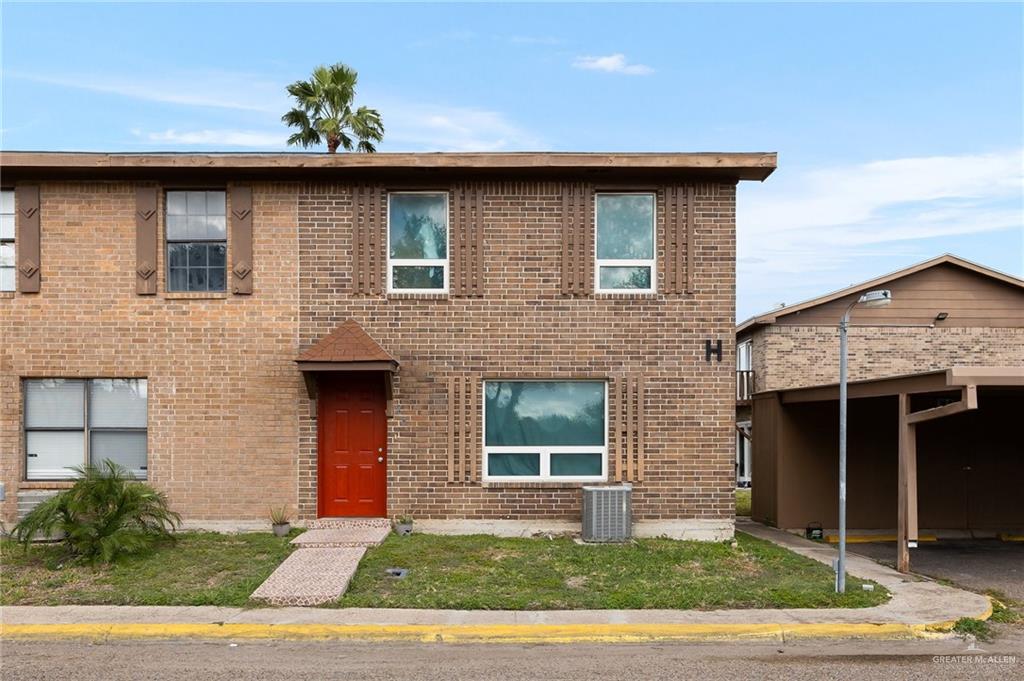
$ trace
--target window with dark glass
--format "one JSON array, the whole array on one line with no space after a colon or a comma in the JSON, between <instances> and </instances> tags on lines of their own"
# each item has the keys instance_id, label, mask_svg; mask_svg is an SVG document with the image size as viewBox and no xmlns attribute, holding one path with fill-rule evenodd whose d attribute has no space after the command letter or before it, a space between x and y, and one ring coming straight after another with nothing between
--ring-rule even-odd
<instances>
[{"instance_id":1,"label":"window with dark glass","mask_svg":"<svg viewBox=\"0 0 1024 681\"><path fill-rule=\"evenodd\" d=\"M595 290L599 292L654 292L656 285L655 239L655 195L648 193L636 194L597 194L596 199L595 219L596 223L596 247Z\"/></svg>"},{"instance_id":2,"label":"window with dark glass","mask_svg":"<svg viewBox=\"0 0 1024 681\"><path fill-rule=\"evenodd\" d=\"M398 292L445 292L448 288L448 193L426 192L402 192L388 194L388 290Z\"/></svg>"},{"instance_id":3,"label":"window with dark glass","mask_svg":"<svg viewBox=\"0 0 1024 681\"><path fill-rule=\"evenodd\" d=\"M110 460L124 467L137 478L145 479L147 475L147 379L76 379L46 378L24 380L25 414L26 476L28 480L70 479L78 476L74 468L89 463L99 465L105 460Z\"/></svg>"},{"instance_id":4,"label":"window with dark glass","mask_svg":"<svg viewBox=\"0 0 1024 681\"><path fill-rule=\"evenodd\" d=\"M11 190L0 190L0 291L14 291L16 278L15 259L15 192Z\"/></svg>"},{"instance_id":5,"label":"window with dark glass","mask_svg":"<svg viewBox=\"0 0 1024 681\"><path fill-rule=\"evenodd\" d=\"M513 480L540 479L597 481L606 479L607 471L606 383L602 381L486 381L484 387L484 476L491 480Z\"/></svg>"},{"instance_id":6,"label":"window with dark glass","mask_svg":"<svg viewBox=\"0 0 1024 681\"><path fill-rule=\"evenodd\" d=\"M166 198L167 290L173 292L215 291L226 291L226 193L222 191L167 191Z\"/></svg>"}]
</instances>

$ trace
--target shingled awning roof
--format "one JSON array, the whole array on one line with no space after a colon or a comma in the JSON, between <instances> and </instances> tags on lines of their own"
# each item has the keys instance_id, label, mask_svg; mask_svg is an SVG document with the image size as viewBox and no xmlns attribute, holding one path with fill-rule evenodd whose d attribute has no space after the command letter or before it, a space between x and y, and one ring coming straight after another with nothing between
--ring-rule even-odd
<instances>
[{"instance_id":1,"label":"shingled awning roof","mask_svg":"<svg viewBox=\"0 0 1024 681\"><path fill-rule=\"evenodd\" d=\"M371 370L396 371L398 367L398 361L387 352L353 319L349 319L300 355L296 361L301 371L338 371Z\"/></svg>"}]
</instances>

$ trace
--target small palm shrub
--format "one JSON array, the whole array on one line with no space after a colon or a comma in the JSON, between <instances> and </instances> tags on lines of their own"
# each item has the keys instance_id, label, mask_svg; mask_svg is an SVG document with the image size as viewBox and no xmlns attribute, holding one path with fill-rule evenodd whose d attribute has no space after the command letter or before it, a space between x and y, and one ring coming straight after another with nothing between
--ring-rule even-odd
<instances>
[{"instance_id":1,"label":"small palm shrub","mask_svg":"<svg viewBox=\"0 0 1024 681\"><path fill-rule=\"evenodd\" d=\"M166 496L144 483L135 481L128 470L106 459L100 466L89 465L75 469L81 476L72 487L43 502L23 518L13 530L13 537L26 548L35 536L63 532L65 545L72 556L85 562L111 562L120 556L145 551L157 540L170 537L170 532L180 524L180 516L169 508Z\"/></svg>"}]
</instances>

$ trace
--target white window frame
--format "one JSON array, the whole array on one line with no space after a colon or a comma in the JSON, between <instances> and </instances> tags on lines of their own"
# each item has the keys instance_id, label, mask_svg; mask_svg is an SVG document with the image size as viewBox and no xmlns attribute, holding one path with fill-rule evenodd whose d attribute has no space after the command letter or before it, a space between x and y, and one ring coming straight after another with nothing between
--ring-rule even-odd
<instances>
[{"instance_id":1,"label":"white window frame","mask_svg":"<svg viewBox=\"0 0 1024 681\"><path fill-rule=\"evenodd\" d=\"M0 237L0 244L9 244L15 253L15 263L12 269L13 275L11 286L10 288L0 288L0 292L13 292L17 290L18 286L18 274L16 254L17 252L16 242L17 236L17 225L15 216L14 235L10 238L4 238ZM16 216L17 212L15 205L15 194L14 189L4 189L0 190L4 194L10 194L12 210L11 215Z\"/></svg>"},{"instance_id":2,"label":"white window frame","mask_svg":"<svg viewBox=\"0 0 1024 681\"><path fill-rule=\"evenodd\" d=\"M481 406L482 478L483 482L518 482L522 483L543 482L606 482L608 477L608 454L609 422L608 381L604 379L542 378L522 379L518 378L492 378L483 381ZM487 446L486 441L486 386L488 382L498 383L519 382L571 383L579 382L602 383L604 388L604 445L597 446ZM540 474L536 476L490 476L488 468L490 453L538 453L540 460ZM589 476L553 476L550 472L550 456L559 453L590 454L601 454L601 475Z\"/></svg>"},{"instance_id":3,"label":"white window frame","mask_svg":"<svg viewBox=\"0 0 1024 681\"><path fill-rule=\"evenodd\" d=\"M752 461L752 445L742 430L749 433L751 426L750 420L737 423L736 442L736 482L739 487L743 482L749 486L752 480L752 473L751 469ZM742 467L744 474L739 474Z\"/></svg>"},{"instance_id":4,"label":"white window frame","mask_svg":"<svg viewBox=\"0 0 1024 681\"><path fill-rule=\"evenodd\" d=\"M400 191L388 192L386 209L387 215L386 228L387 270L387 290L389 294L425 294L444 295L449 293L449 284L451 245L450 204L449 192L432 190L416 190L414 191ZM443 196L445 201L445 223L446 253L447 257L443 259L424 259L392 258L390 252L390 241L391 197L397 195L411 195L413 194ZM394 266L441 266L443 270L443 288L438 289L428 288L420 288L416 289L408 288L395 288L393 282Z\"/></svg>"},{"instance_id":5,"label":"white window frame","mask_svg":"<svg viewBox=\"0 0 1024 681\"><path fill-rule=\"evenodd\" d=\"M657 193L652 191L633 191L631 192L595 192L593 225L594 235L594 251L593 255L595 259L594 276L594 289L596 293L609 294L657 294L657 253L658 249L657 214ZM652 259L599 259L597 255L599 246L598 221L599 204L598 197L603 196L631 196L634 195L650 196L652 200ZM607 289L601 288L600 279L601 267L650 267L650 288L615 288Z\"/></svg>"},{"instance_id":6,"label":"white window frame","mask_svg":"<svg viewBox=\"0 0 1024 681\"><path fill-rule=\"evenodd\" d=\"M736 358L737 366L736 365L737 371L743 371L752 370L752 339L748 339L741 342L737 345L737 354ZM746 367L742 365L746 363ZM746 361L744 362L744 357Z\"/></svg>"}]
</instances>

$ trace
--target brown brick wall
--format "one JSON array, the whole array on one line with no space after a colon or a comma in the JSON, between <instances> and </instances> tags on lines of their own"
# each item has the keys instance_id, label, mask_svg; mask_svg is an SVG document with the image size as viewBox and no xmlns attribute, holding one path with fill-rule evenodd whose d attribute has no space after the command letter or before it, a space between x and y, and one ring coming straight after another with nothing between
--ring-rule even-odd
<instances>
[{"instance_id":1,"label":"brown brick wall","mask_svg":"<svg viewBox=\"0 0 1024 681\"><path fill-rule=\"evenodd\" d=\"M1024 328L986 328L854 327L849 330L849 362L850 380L859 380L945 369L955 365L968 366L1024 366ZM837 328L820 326L770 326L754 331L752 357L757 391L803 387L838 382L839 344Z\"/></svg>"},{"instance_id":2,"label":"brown brick wall","mask_svg":"<svg viewBox=\"0 0 1024 681\"><path fill-rule=\"evenodd\" d=\"M389 513L410 513L419 518L520 518L579 519L580 484L447 483L447 383L450 375L480 374L491 377L524 378L619 377L632 372L646 379L646 477L635 486L634 509L638 519L731 518L733 510L733 407L734 211L734 185L697 185L696 295L598 296L574 298L560 294L561 252L561 186L556 183L517 182L484 184L484 292L481 298L412 296L350 295L350 269L339 265L351 253L351 187L339 185L305 187L299 198L301 269L301 345L305 348L349 318L354 318L401 363L394 392L394 414L389 423ZM316 514L315 408L303 410L300 462L300 510L305 517ZM706 338L724 340L724 361L705 363L703 345ZM658 235L662 250L663 225L659 218Z\"/></svg>"},{"instance_id":3,"label":"brown brick wall","mask_svg":"<svg viewBox=\"0 0 1024 681\"><path fill-rule=\"evenodd\" d=\"M173 506L189 518L215 519L264 518L271 503L295 503L297 408L302 383L291 361L296 353L297 247L294 192L268 184L254 186L259 229L255 240L256 290L253 296L179 294L135 295L135 187L127 183L45 183L41 185L42 284L41 294L0 294L0 472L8 493L1 512L6 523L14 518L17 489L45 484L24 482L20 378L34 376L75 377L136 376L149 378L149 472L152 483L169 494ZM160 248L159 291L164 292L164 248Z\"/></svg>"},{"instance_id":4,"label":"brown brick wall","mask_svg":"<svg viewBox=\"0 0 1024 681\"><path fill-rule=\"evenodd\" d=\"M389 514L408 512L422 518L516 518L579 519L580 485L447 484L447 378L467 373L514 378L644 376L646 388L646 480L636 485L635 516L646 519L732 519L733 474L735 185L697 184L695 295L608 295L574 298L561 295L561 187L558 183L496 182L481 185L485 213L483 297L353 295L350 289L352 186L253 183L255 291L252 296L165 294L164 248L160 247L158 296L135 295L134 184L53 182L41 184L42 293L0 295L0 475L9 492L1 510L6 522L13 518L17 490L25 487L20 378L30 376L146 376L149 380L149 465L152 484L168 492L174 506L191 519L264 519L270 504L297 504L304 518L316 514L316 412L292 359L347 318L354 318L400 361L389 428ZM723 339L723 362L704 362L703 340ZM665 248L659 209L659 250Z\"/></svg>"}]
</instances>

